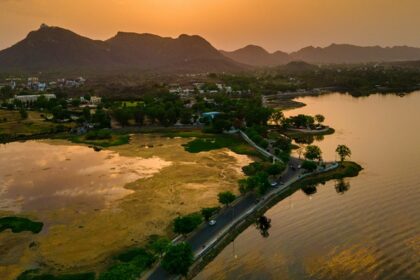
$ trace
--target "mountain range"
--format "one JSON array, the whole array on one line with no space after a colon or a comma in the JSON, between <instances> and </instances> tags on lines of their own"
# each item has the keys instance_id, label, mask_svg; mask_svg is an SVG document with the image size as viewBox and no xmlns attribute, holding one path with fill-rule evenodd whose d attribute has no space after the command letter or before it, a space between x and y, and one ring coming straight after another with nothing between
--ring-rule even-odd
<instances>
[{"instance_id":1,"label":"mountain range","mask_svg":"<svg viewBox=\"0 0 420 280\"><path fill-rule=\"evenodd\" d=\"M177 38L160 37L156 35L119 32L113 37L104 41L88 39L64 28L42 25L39 29L29 33L26 38L7 49L0 51L0 72L29 72L42 71L46 72L87 71L103 72L108 71L124 72L130 71L169 72L231 72L247 70L257 67L269 67L281 65L294 61L303 61L316 64L327 64L408 61L420 60L420 48L403 46L389 47L363 47L345 44L333 44L324 48L310 46L289 54L281 51L270 53L260 46L250 45L235 51L219 51L203 38L199 36L181 35Z\"/></svg>"},{"instance_id":2,"label":"mountain range","mask_svg":"<svg viewBox=\"0 0 420 280\"><path fill-rule=\"evenodd\" d=\"M202 37L198 36L181 35L177 38L166 38L155 35L120 32L115 36L105 41L93 40L79 35L71 31L61 28L42 25L40 29L30 32L26 38L9 48L0 51L0 72L68 71L96 71L100 72L109 71L144 71L161 72L184 71L190 72L225 71L238 71L248 68L224 56Z\"/></svg>"},{"instance_id":3,"label":"mountain range","mask_svg":"<svg viewBox=\"0 0 420 280\"><path fill-rule=\"evenodd\" d=\"M415 60L420 60L420 48L403 46L387 47L372 46L364 47L346 44L333 44L324 48L310 46L289 54L279 51L271 53L258 46L250 45L232 52L221 51L225 56L243 64L258 66L274 66L288 63L292 61L303 61L315 64L352 64L374 62L414 61Z\"/></svg>"}]
</instances>

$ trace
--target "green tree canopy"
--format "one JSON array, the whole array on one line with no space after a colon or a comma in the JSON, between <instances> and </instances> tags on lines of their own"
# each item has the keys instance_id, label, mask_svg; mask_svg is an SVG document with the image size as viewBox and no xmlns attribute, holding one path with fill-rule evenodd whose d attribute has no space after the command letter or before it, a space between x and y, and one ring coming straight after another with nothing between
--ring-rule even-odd
<instances>
[{"instance_id":1,"label":"green tree canopy","mask_svg":"<svg viewBox=\"0 0 420 280\"><path fill-rule=\"evenodd\" d=\"M285 169L287 167L282 163L279 162L271 165L267 168L267 172L268 174L273 176L281 174Z\"/></svg>"},{"instance_id":2,"label":"green tree canopy","mask_svg":"<svg viewBox=\"0 0 420 280\"><path fill-rule=\"evenodd\" d=\"M209 221L212 216L219 211L220 207L211 207L209 208L202 208L201 213L205 220L208 221Z\"/></svg>"},{"instance_id":3,"label":"green tree canopy","mask_svg":"<svg viewBox=\"0 0 420 280\"><path fill-rule=\"evenodd\" d=\"M193 253L190 245L186 243L180 243L175 245L170 245L162 261L162 267L171 274L187 276L188 271L193 262Z\"/></svg>"},{"instance_id":4,"label":"green tree canopy","mask_svg":"<svg viewBox=\"0 0 420 280\"><path fill-rule=\"evenodd\" d=\"M341 163L342 162L344 161L346 157L350 157L351 156L351 152L350 148L345 145L338 145L336 149L336 153L339 155Z\"/></svg>"},{"instance_id":5,"label":"green tree canopy","mask_svg":"<svg viewBox=\"0 0 420 280\"><path fill-rule=\"evenodd\" d=\"M200 214L194 213L184 216L177 217L174 221L173 231L176 233L183 234L183 235L187 234L191 232L199 226L202 222L202 217Z\"/></svg>"},{"instance_id":6,"label":"green tree canopy","mask_svg":"<svg viewBox=\"0 0 420 280\"><path fill-rule=\"evenodd\" d=\"M232 192L228 191L224 192L222 192L218 194L218 199L220 203L227 206L231 203L236 199L236 197Z\"/></svg>"},{"instance_id":7,"label":"green tree canopy","mask_svg":"<svg viewBox=\"0 0 420 280\"><path fill-rule=\"evenodd\" d=\"M315 120L319 123L317 124L321 124L325 121L325 117L323 115L319 114L318 114L316 115L315 116Z\"/></svg>"},{"instance_id":8,"label":"green tree canopy","mask_svg":"<svg viewBox=\"0 0 420 280\"><path fill-rule=\"evenodd\" d=\"M304 161L301 166L304 169L310 172L311 172L317 169L317 164L315 162L311 161Z\"/></svg>"},{"instance_id":9,"label":"green tree canopy","mask_svg":"<svg viewBox=\"0 0 420 280\"><path fill-rule=\"evenodd\" d=\"M308 145L305 150L304 155L306 159L313 160L321 160L322 158L322 152L320 148L318 146L314 145Z\"/></svg>"}]
</instances>

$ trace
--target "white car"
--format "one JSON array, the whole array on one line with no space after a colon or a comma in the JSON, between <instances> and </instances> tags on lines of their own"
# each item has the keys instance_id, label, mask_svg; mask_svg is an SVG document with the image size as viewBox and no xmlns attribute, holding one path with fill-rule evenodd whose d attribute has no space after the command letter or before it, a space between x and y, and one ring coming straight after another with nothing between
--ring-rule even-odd
<instances>
[{"instance_id":1,"label":"white car","mask_svg":"<svg viewBox=\"0 0 420 280\"><path fill-rule=\"evenodd\" d=\"M216 220L211 220L207 223L211 226L214 226L216 224Z\"/></svg>"}]
</instances>

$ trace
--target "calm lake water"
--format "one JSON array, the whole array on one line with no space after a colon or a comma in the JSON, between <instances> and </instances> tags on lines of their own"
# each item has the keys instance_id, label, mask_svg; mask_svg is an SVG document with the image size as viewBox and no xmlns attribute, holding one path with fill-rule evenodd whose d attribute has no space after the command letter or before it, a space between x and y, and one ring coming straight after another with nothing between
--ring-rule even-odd
<instances>
[{"instance_id":1,"label":"calm lake water","mask_svg":"<svg viewBox=\"0 0 420 280\"><path fill-rule=\"evenodd\" d=\"M237 237L235 241L225 248L220 255L199 274L195 279L420 279L420 92L415 92L404 97L393 95L372 95L368 97L354 98L348 95L332 94L316 97L299 98L308 106L299 109L288 111L286 115L322 113L326 118L325 122L336 129L336 133L314 143L322 148L324 160L335 160L334 150L338 144L347 144L353 152L352 159L362 165L364 169L358 177L347 179L343 182L331 181L317 187L316 192L309 196L300 190L270 209L265 215L272 220L268 237L263 237L253 225Z\"/></svg>"}]
</instances>

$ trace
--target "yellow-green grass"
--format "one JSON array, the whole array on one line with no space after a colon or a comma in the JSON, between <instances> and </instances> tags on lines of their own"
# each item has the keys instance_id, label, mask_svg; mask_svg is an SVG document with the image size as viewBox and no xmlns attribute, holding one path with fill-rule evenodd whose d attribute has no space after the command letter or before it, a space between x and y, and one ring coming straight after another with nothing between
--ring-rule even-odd
<instances>
[{"instance_id":1,"label":"yellow-green grass","mask_svg":"<svg viewBox=\"0 0 420 280\"><path fill-rule=\"evenodd\" d=\"M51 122L46 121L41 115L43 113L32 111L28 111L28 119L22 119L18 111L0 110L0 134L13 135L28 135L43 134L48 133L52 131L56 128L58 124ZM70 128L75 124L69 123L59 124Z\"/></svg>"}]
</instances>

